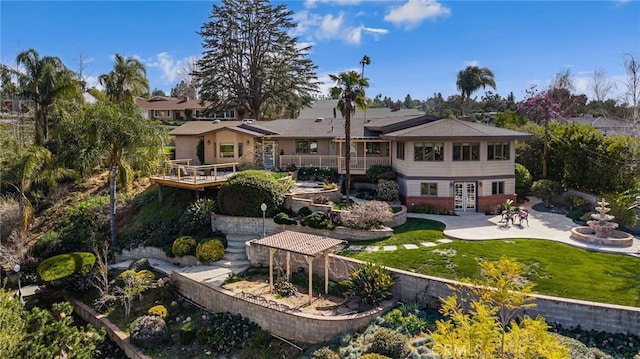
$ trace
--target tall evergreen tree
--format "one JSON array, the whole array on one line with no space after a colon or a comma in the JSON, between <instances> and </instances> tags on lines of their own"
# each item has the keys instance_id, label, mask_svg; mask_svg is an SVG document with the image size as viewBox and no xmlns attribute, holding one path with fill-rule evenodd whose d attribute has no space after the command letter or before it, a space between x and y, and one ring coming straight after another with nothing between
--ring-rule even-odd
<instances>
[{"instance_id":1,"label":"tall evergreen tree","mask_svg":"<svg viewBox=\"0 0 640 359\"><path fill-rule=\"evenodd\" d=\"M213 5L213 10L209 21L203 25L199 33L203 38L204 55L198 62L194 74L201 88L200 95L202 100L208 100L211 104L210 112L235 108L241 116L258 119L262 117L262 105L278 103L288 108L290 103L300 107L310 104L313 94L319 90L315 71L317 67L306 57L311 47L307 46L300 47L296 38L290 36L288 32L296 26L292 19L292 12L283 5L272 6L268 0L222 0L222 5Z\"/></svg>"}]
</instances>

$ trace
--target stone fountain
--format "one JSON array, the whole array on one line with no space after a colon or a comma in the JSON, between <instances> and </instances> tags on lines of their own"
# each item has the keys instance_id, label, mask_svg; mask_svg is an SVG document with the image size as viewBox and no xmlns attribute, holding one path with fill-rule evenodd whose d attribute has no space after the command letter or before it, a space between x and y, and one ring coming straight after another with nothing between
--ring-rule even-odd
<instances>
[{"instance_id":1,"label":"stone fountain","mask_svg":"<svg viewBox=\"0 0 640 359\"><path fill-rule=\"evenodd\" d=\"M576 227L571 229L571 235L573 239L590 243L594 243L622 247L632 246L634 237L627 233L617 230L618 224L613 222L614 216L607 214L610 210L608 202L604 198L597 202L598 206L594 207L597 213L591 215L592 220L587 221L588 227Z\"/></svg>"}]
</instances>

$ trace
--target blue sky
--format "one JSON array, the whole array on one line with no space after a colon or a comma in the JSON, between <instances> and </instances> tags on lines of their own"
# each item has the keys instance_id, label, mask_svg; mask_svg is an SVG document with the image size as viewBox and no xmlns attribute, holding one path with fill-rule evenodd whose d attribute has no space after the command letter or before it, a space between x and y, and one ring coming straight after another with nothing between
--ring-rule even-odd
<instances>
[{"instance_id":1,"label":"blue sky","mask_svg":"<svg viewBox=\"0 0 640 359\"><path fill-rule=\"evenodd\" d=\"M295 33L300 42L314 45L310 57L318 67L318 79L328 82L322 89L329 88L328 75L351 69L360 71L359 62L366 53L371 59L371 65L364 70L371 83L367 93L371 98L379 93L394 99L403 99L408 94L423 101L437 91L446 97L457 92L455 85L457 73L468 65L486 66L494 72L499 95L506 96L512 91L519 101L532 83L545 89L555 74L569 68L574 77L577 92L592 95L590 85L594 69L603 69L611 81L618 83L618 90L609 97L622 93L625 76L623 53L630 53L640 60L640 1L513 1L349 0L283 1L294 13L294 19L299 25ZM137 57L145 64L151 86L168 92L181 78L181 69L188 60L202 55L201 37L196 33L211 14L213 1L1 1L0 6L0 61L13 65L18 52L34 47L41 55L57 56L72 70L79 70L79 55L86 59L84 74L91 85L99 75L111 70L114 53Z\"/></svg>"}]
</instances>

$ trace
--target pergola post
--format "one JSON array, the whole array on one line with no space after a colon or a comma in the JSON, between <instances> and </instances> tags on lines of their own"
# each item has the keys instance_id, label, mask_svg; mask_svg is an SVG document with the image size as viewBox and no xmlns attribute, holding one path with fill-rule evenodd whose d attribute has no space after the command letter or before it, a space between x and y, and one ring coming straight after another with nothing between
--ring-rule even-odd
<instances>
[{"instance_id":1,"label":"pergola post","mask_svg":"<svg viewBox=\"0 0 640 359\"><path fill-rule=\"evenodd\" d=\"M275 249L273 248L269 248L269 292L272 293L273 289L273 256L275 252Z\"/></svg>"},{"instance_id":2,"label":"pergola post","mask_svg":"<svg viewBox=\"0 0 640 359\"><path fill-rule=\"evenodd\" d=\"M328 252L324 251L326 252L323 252L324 256L324 264L325 290L325 294L328 294L328 276L329 278L328 271Z\"/></svg>"},{"instance_id":3,"label":"pergola post","mask_svg":"<svg viewBox=\"0 0 640 359\"><path fill-rule=\"evenodd\" d=\"M311 305L313 296L312 287L312 266L313 260L314 258L310 256L305 256L308 266L308 283L309 301L309 305Z\"/></svg>"}]
</instances>

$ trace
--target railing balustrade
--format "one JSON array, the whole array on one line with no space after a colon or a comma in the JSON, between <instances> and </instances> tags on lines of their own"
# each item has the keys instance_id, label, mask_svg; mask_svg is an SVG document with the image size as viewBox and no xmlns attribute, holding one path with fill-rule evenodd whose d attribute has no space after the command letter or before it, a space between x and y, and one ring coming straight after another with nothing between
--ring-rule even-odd
<instances>
[{"instance_id":1,"label":"railing balustrade","mask_svg":"<svg viewBox=\"0 0 640 359\"><path fill-rule=\"evenodd\" d=\"M183 177L191 177L195 185L199 179L217 181L219 180L218 173L218 169L224 169L231 168L231 174L235 174L237 169L238 162L206 165L190 165L190 159L184 160L172 160L166 165L162 175L162 179L171 179L174 177L167 178L168 174L170 176L176 175L177 181L181 181ZM224 178L220 178L221 181Z\"/></svg>"}]
</instances>

